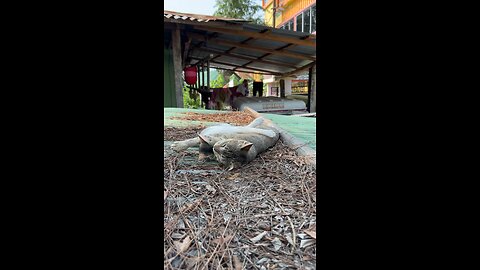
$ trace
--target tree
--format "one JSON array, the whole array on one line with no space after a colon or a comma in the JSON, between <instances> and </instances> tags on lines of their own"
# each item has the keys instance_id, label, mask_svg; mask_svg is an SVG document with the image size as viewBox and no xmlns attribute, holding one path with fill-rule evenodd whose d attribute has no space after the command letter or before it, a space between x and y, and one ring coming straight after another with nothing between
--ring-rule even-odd
<instances>
[{"instance_id":1,"label":"tree","mask_svg":"<svg viewBox=\"0 0 480 270\"><path fill-rule=\"evenodd\" d=\"M210 86L213 88L219 88L223 87L226 83L223 76L221 75L223 74L218 74L217 78L211 82Z\"/></svg>"},{"instance_id":2,"label":"tree","mask_svg":"<svg viewBox=\"0 0 480 270\"><path fill-rule=\"evenodd\" d=\"M221 16L231 18L250 20L254 24L264 25L264 21L262 17L261 17L256 13L262 10L262 8L260 5L256 5L253 0L216 0L215 6L217 10L214 12L214 16Z\"/></svg>"}]
</instances>

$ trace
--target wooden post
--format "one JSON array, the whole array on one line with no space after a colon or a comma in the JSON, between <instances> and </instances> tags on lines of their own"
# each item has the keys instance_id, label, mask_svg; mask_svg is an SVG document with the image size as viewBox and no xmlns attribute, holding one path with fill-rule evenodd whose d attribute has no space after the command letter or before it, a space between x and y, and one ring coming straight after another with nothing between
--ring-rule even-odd
<instances>
[{"instance_id":1,"label":"wooden post","mask_svg":"<svg viewBox=\"0 0 480 270\"><path fill-rule=\"evenodd\" d=\"M273 11L272 9L273 13L272 11L273 17L273 26L271 27L275 28L276 18L275 19L276 13L276 0L273 0Z\"/></svg>"},{"instance_id":2,"label":"wooden post","mask_svg":"<svg viewBox=\"0 0 480 270\"><path fill-rule=\"evenodd\" d=\"M176 108L184 108L183 101L183 92L182 63L181 40L180 33L180 29L176 25L172 32L172 39L173 61L174 76L175 76L174 82L176 102Z\"/></svg>"},{"instance_id":3,"label":"wooden post","mask_svg":"<svg viewBox=\"0 0 480 270\"><path fill-rule=\"evenodd\" d=\"M281 98L285 98L285 81L284 79L280 79L279 83L280 85L280 96Z\"/></svg>"},{"instance_id":4,"label":"wooden post","mask_svg":"<svg viewBox=\"0 0 480 270\"><path fill-rule=\"evenodd\" d=\"M197 89L201 88L200 87L199 80L200 82L200 76L199 67L200 66L196 65L197 69L197 75L196 82L195 84Z\"/></svg>"},{"instance_id":5,"label":"wooden post","mask_svg":"<svg viewBox=\"0 0 480 270\"><path fill-rule=\"evenodd\" d=\"M210 67L209 63L211 62L207 61L207 87L210 91Z\"/></svg>"},{"instance_id":6,"label":"wooden post","mask_svg":"<svg viewBox=\"0 0 480 270\"><path fill-rule=\"evenodd\" d=\"M309 68L308 79L307 89L308 93L307 108L307 110L310 114L311 112L311 101L312 93L311 95L312 89L311 85L312 81L312 67Z\"/></svg>"},{"instance_id":7,"label":"wooden post","mask_svg":"<svg viewBox=\"0 0 480 270\"><path fill-rule=\"evenodd\" d=\"M202 74L201 72L202 78L202 87L205 86L205 80L204 76L205 78L204 73L205 73L204 70L204 63L203 62L201 63L202 67Z\"/></svg>"},{"instance_id":8,"label":"wooden post","mask_svg":"<svg viewBox=\"0 0 480 270\"><path fill-rule=\"evenodd\" d=\"M185 44L183 55L182 62L183 66L186 66L187 63L188 53L190 47L191 41L192 40L189 36L188 39L186 43Z\"/></svg>"},{"instance_id":9,"label":"wooden post","mask_svg":"<svg viewBox=\"0 0 480 270\"><path fill-rule=\"evenodd\" d=\"M311 88L310 93L311 91L310 98L310 112L316 112L316 66L314 66L310 69L312 69L311 82Z\"/></svg>"}]
</instances>

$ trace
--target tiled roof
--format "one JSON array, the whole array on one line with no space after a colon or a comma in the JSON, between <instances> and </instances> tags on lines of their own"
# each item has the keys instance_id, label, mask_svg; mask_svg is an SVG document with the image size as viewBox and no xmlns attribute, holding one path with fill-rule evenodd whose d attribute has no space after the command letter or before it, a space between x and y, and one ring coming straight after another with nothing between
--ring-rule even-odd
<instances>
[{"instance_id":1,"label":"tiled roof","mask_svg":"<svg viewBox=\"0 0 480 270\"><path fill-rule=\"evenodd\" d=\"M235 22L249 22L248 20L231 18L220 17L205 15L195 14L183 13L172 11L170 11L164 10L164 17L169 19L182 20L186 20L202 22L216 21Z\"/></svg>"}]
</instances>

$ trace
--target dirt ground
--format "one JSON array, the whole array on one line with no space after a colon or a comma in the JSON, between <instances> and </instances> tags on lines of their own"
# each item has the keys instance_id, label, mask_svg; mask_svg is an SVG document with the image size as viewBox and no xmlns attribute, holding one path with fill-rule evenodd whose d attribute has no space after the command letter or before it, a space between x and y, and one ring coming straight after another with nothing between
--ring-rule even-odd
<instances>
[{"instance_id":1,"label":"dirt ground","mask_svg":"<svg viewBox=\"0 0 480 270\"><path fill-rule=\"evenodd\" d=\"M171 141L191 138L204 127L199 126L192 128L165 128L164 190L164 269L315 269L316 257L316 171L305 163L302 157L298 156L280 141L273 147L242 168L226 171L215 161L200 163L196 161L198 149L193 148L181 153L174 153L167 149Z\"/></svg>"}]
</instances>

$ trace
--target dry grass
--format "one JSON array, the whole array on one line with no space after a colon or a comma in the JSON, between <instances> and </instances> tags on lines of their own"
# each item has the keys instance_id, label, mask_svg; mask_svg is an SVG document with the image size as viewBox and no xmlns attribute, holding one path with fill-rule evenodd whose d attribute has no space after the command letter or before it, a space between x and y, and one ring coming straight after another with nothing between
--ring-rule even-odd
<instances>
[{"instance_id":1,"label":"dry grass","mask_svg":"<svg viewBox=\"0 0 480 270\"><path fill-rule=\"evenodd\" d=\"M279 141L274 147L258 156L254 161L239 169L225 171L216 162L196 163L197 152L193 149L180 153L172 154L167 150L164 165L164 269L315 269L316 255L315 239L316 235L316 193L315 170L305 165L304 160ZM181 140L200 131L200 127L178 130L171 128L165 131L167 140Z\"/></svg>"},{"instance_id":2,"label":"dry grass","mask_svg":"<svg viewBox=\"0 0 480 270\"><path fill-rule=\"evenodd\" d=\"M250 114L246 112L240 111L232 111L233 112L207 114L191 112L187 112L180 116L170 117L173 119L199 121L218 122L231 124L234 125L238 125L242 126L247 125L253 121L254 117Z\"/></svg>"}]
</instances>

